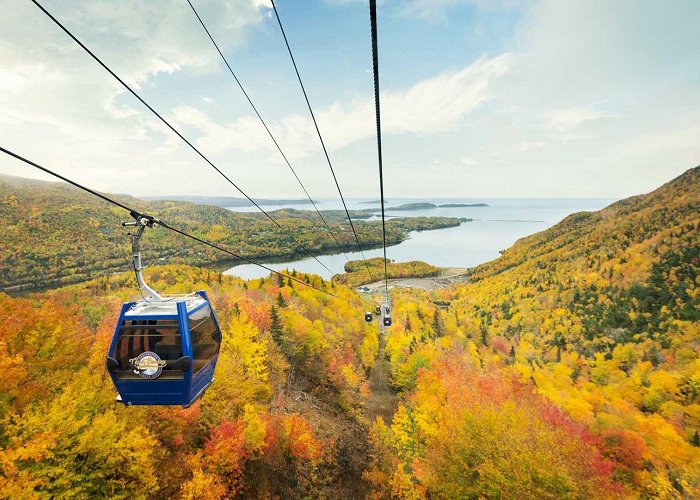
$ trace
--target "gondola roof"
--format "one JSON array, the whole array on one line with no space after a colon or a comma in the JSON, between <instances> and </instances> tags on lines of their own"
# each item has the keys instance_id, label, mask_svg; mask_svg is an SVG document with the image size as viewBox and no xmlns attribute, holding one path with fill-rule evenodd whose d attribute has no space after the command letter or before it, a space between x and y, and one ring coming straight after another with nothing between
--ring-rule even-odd
<instances>
[{"instance_id":1,"label":"gondola roof","mask_svg":"<svg viewBox=\"0 0 700 500\"><path fill-rule=\"evenodd\" d=\"M177 316L177 304L184 301L188 315L208 302L197 294L191 296L175 297L171 299L167 299L162 301L148 301L142 300L135 303L129 310L125 312L125 318L130 318L136 316L154 315L163 316Z\"/></svg>"}]
</instances>

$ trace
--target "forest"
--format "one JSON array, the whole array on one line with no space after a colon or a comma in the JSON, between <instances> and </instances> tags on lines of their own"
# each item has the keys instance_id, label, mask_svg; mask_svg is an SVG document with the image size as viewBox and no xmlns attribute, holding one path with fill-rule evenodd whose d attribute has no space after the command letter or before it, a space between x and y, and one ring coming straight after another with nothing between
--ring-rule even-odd
<instances>
[{"instance_id":1,"label":"forest","mask_svg":"<svg viewBox=\"0 0 700 500\"><path fill-rule=\"evenodd\" d=\"M115 393L105 368L105 356L121 303L138 297L132 272L108 274L81 283L18 297L0 296L0 498L225 498L229 497L334 498L697 498L700 494L700 237L700 166L650 193L623 200L597 212L574 214L546 231L521 239L496 260L470 270L470 282L439 291L391 290L393 325L381 334L377 322L365 323L363 300L344 284L294 272L247 281L199 267L172 264L147 268L148 283L161 292L184 293L203 288L211 295L224 335L215 383L193 407L124 407L114 402ZM334 294L338 299L292 281L290 277ZM164 210L184 210L161 202ZM361 272L356 263L349 274Z\"/></svg>"},{"instance_id":2,"label":"forest","mask_svg":"<svg viewBox=\"0 0 700 500\"><path fill-rule=\"evenodd\" d=\"M394 387L404 398L390 425L378 421L372 432L379 449L375 463L375 484L388 496L420 497L427 496L470 498L479 496L692 498L700 495L700 298L697 287L700 268L700 167L695 168L651 193L622 200L598 212L574 214L548 230L520 240L500 258L471 270L471 284L432 293L394 291L394 322L385 341Z\"/></svg>"},{"instance_id":3,"label":"forest","mask_svg":"<svg viewBox=\"0 0 700 500\"><path fill-rule=\"evenodd\" d=\"M380 280L384 275L384 259L381 257L364 260L350 261L345 264L344 268L345 272L334 277L334 281L353 287ZM386 269L388 279L412 277L426 277L437 276L441 269L421 261L399 262L395 262L388 259Z\"/></svg>"},{"instance_id":4,"label":"forest","mask_svg":"<svg viewBox=\"0 0 700 500\"><path fill-rule=\"evenodd\" d=\"M0 175L0 222L5 229L0 237L0 290L45 288L81 282L110 272L125 271L128 267L130 248L129 230L120 226L127 218L120 209L109 206L89 194L62 183L45 182ZM306 248L315 255L338 253L338 247L315 212L302 210L280 210L269 212L280 228L262 213L241 213L214 206L199 205L182 201L145 201L125 195L111 195L117 200L240 255L255 260L278 260L309 256L299 249ZM223 269L242 262L215 249L195 244L168 231L156 231L148 233L147 251L167 262L213 266ZM405 240L410 232L457 226L462 222L458 218L438 217L393 218L386 223L387 244L396 244ZM354 210L351 215L359 240L364 248L382 246L381 221L368 221L372 213ZM343 251L357 251L357 245L344 211L323 211L325 218Z\"/></svg>"}]
</instances>

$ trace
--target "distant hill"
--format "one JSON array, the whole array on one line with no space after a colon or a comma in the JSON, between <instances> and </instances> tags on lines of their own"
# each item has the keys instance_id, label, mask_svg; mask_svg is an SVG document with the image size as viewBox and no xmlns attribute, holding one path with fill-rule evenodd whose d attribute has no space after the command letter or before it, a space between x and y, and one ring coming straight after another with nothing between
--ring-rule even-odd
<instances>
[{"instance_id":1,"label":"distant hill","mask_svg":"<svg viewBox=\"0 0 700 500\"><path fill-rule=\"evenodd\" d=\"M417 202L411 203L404 204L394 207L389 207L385 209L388 211L402 211L417 210L428 209L445 208L468 207L488 207L487 203L476 203L472 204L462 203L453 203L447 204L437 205L433 203L425 202Z\"/></svg>"},{"instance_id":2,"label":"distant hill","mask_svg":"<svg viewBox=\"0 0 700 500\"><path fill-rule=\"evenodd\" d=\"M197 196L175 195L169 195L167 196L145 196L139 198L148 201L180 201L204 205L223 207L254 207L253 203L245 198L218 196ZM294 205L312 205L308 199L255 199L254 201L261 206ZM317 204L320 202L314 200Z\"/></svg>"},{"instance_id":3,"label":"distant hill","mask_svg":"<svg viewBox=\"0 0 700 500\"><path fill-rule=\"evenodd\" d=\"M586 261L577 267L583 268L590 264L591 255L595 255L599 263L592 267L598 277L601 270L616 263L624 268L636 268L632 276L618 272L620 268L613 269L612 282L628 283L650 269L652 262L658 260L659 252L669 248L657 246L661 241L684 243L675 250L689 246L694 248L698 243L697 224L700 220L700 167L695 167L650 193L620 200L599 211L574 213L547 230L523 238L503 253L502 257L474 269L474 277L485 277L509 271L520 265L533 266L538 259L553 259L559 268L574 269L576 260L586 256ZM649 258L645 261L629 262L622 254L630 255L632 251ZM561 253L567 253L567 259L561 262L553 257Z\"/></svg>"},{"instance_id":4,"label":"distant hill","mask_svg":"<svg viewBox=\"0 0 700 500\"><path fill-rule=\"evenodd\" d=\"M130 242L127 229L121 226L128 214L83 191L63 183L47 182L3 175L0 179L0 222L4 230L0 233L0 290L14 288L42 288L77 282L106 273L128 269ZM181 201L146 201L124 195L109 195L127 205L160 218L174 226L221 245L239 254L256 260L293 258L304 254L289 236L261 213L236 213L224 208ZM150 262L226 265L233 262L226 254L183 238L163 229L156 229L147 233L143 244L145 261ZM322 225L315 211L286 209L271 212L274 219L315 255L338 252L337 245ZM433 229L460 225L458 218L407 218L387 222L387 241L392 245L407 239L409 231ZM353 210L352 215L361 242L368 247L379 246L382 240L380 221L363 221L369 214ZM355 242L344 211L325 211L325 217L343 248L355 250Z\"/></svg>"}]
</instances>

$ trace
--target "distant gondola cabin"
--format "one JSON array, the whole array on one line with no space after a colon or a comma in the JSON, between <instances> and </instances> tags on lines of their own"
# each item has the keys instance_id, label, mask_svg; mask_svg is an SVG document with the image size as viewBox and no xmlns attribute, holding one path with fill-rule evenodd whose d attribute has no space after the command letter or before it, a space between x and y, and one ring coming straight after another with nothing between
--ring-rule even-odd
<instances>
[{"instance_id":1,"label":"distant gondola cabin","mask_svg":"<svg viewBox=\"0 0 700 500\"><path fill-rule=\"evenodd\" d=\"M124 304L107 357L107 368L119 394L117 400L126 405L179 405L187 407L200 398L213 381L214 372L221 344L221 331L205 292L201 291L190 296L151 301L146 300Z\"/></svg>"}]
</instances>

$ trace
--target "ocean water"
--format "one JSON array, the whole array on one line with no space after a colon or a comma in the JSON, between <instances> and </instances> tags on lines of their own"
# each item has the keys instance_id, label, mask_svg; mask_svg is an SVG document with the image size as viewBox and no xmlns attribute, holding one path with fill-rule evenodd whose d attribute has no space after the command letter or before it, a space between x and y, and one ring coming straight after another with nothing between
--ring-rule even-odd
<instances>
[{"instance_id":1,"label":"ocean water","mask_svg":"<svg viewBox=\"0 0 700 500\"><path fill-rule=\"evenodd\" d=\"M390 199L386 201L386 216L443 216L473 219L473 222L464 222L458 227L420 232L412 232L409 239L397 245L387 247L387 258L398 261L420 260L442 267L472 267L499 257L499 251L507 248L520 238L543 230L555 224L572 213L598 210L612 203L615 199L585 198L563 199ZM287 262L263 263L274 270L292 269L329 278L329 272L311 257ZM393 211L389 208L407 203L415 203L428 202L438 205L452 203L486 203L488 207L456 207L401 211ZM269 275L268 271L252 264L243 264L231 268L224 273L236 275L246 279L257 278ZM346 258L342 254L317 256L333 272L342 273ZM365 203L374 199L347 199L349 209L379 208L379 203ZM320 199L317 203L319 210L342 210L341 201ZM382 248L363 251L366 258L382 257ZM266 211L286 208L300 209L305 206L264 206ZM348 259L354 260L362 258L359 252L347 252ZM231 210L246 212L257 210L253 207L231 208Z\"/></svg>"}]
</instances>

